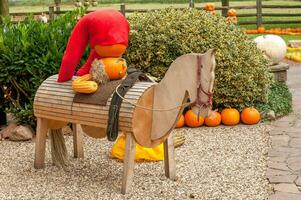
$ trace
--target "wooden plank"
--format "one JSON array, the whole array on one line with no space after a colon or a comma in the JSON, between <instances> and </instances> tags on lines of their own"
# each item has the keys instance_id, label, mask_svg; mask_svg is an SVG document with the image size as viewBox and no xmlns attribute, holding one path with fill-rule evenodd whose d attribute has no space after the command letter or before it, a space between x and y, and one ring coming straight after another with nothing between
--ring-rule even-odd
<instances>
[{"instance_id":1,"label":"wooden plank","mask_svg":"<svg viewBox=\"0 0 301 200\"><path fill-rule=\"evenodd\" d=\"M60 101L64 102L68 102L72 103L73 101L73 97L67 97L63 96L51 95L39 93L37 93L35 99L38 101L43 101L47 102L49 99L49 102L55 100L53 101L62 102Z\"/></svg>"},{"instance_id":2,"label":"wooden plank","mask_svg":"<svg viewBox=\"0 0 301 200\"><path fill-rule=\"evenodd\" d=\"M72 105L72 101L61 100L55 99L51 99L36 97L38 98L35 98L34 102L34 106L36 104L48 104L63 105L71 106Z\"/></svg>"},{"instance_id":3,"label":"wooden plank","mask_svg":"<svg viewBox=\"0 0 301 200\"><path fill-rule=\"evenodd\" d=\"M33 109L38 110L47 111L55 113L59 113L64 114L72 115L71 107L70 109L60 108L56 107L54 108L50 106L47 106L35 105L35 108Z\"/></svg>"},{"instance_id":4,"label":"wooden plank","mask_svg":"<svg viewBox=\"0 0 301 200\"><path fill-rule=\"evenodd\" d=\"M84 158L83 141L83 133L80 124L78 124L72 123L73 139L74 156L76 158Z\"/></svg>"},{"instance_id":5,"label":"wooden plank","mask_svg":"<svg viewBox=\"0 0 301 200\"><path fill-rule=\"evenodd\" d=\"M297 9L301 8L301 5L262 5L262 8L278 8L289 9L287 8L293 9Z\"/></svg>"},{"instance_id":6,"label":"wooden plank","mask_svg":"<svg viewBox=\"0 0 301 200\"><path fill-rule=\"evenodd\" d=\"M48 91L44 90L38 90L37 93L38 95L42 94L52 96L57 96L62 97L60 96L65 97L72 97L72 99L75 95L75 93L62 93L53 91L49 91L48 89Z\"/></svg>"},{"instance_id":7,"label":"wooden plank","mask_svg":"<svg viewBox=\"0 0 301 200\"><path fill-rule=\"evenodd\" d=\"M277 17L290 17L301 16L301 13L263 13L262 16L266 16Z\"/></svg>"},{"instance_id":8,"label":"wooden plank","mask_svg":"<svg viewBox=\"0 0 301 200\"><path fill-rule=\"evenodd\" d=\"M87 109L77 108L73 107L72 110L72 114L74 115L78 115L82 113L84 113L86 116L97 115L95 116L100 115L108 115L108 111L110 110L98 110L98 111L90 109L89 110ZM119 116L124 117L132 117L133 109L120 109L120 111Z\"/></svg>"},{"instance_id":9,"label":"wooden plank","mask_svg":"<svg viewBox=\"0 0 301 200\"><path fill-rule=\"evenodd\" d=\"M301 22L301 20L295 20L283 21L279 20L271 21L265 21L264 19L263 24L300 24Z\"/></svg>"},{"instance_id":10,"label":"wooden plank","mask_svg":"<svg viewBox=\"0 0 301 200\"><path fill-rule=\"evenodd\" d=\"M123 175L122 184L121 193L124 194L128 193L131 189L131 185L132 183L134 166L135 150L135 145L136 145L133 137L131 133L126 133L126 143L124 160Z\"/></svg>"},{"instance_id":11,"label":"wooden plank","mask_svg":"<svg viewBox=\"0 0 301 200\"><path fill-rule=\"evenodd\" d=\"M97 125L97 127L104 127L107 123L107 119L102 119L96 118L94 117L90 118L83 116L75 116L57 113L55 113L48 111L37 110L33 113L38 117L41 117L49 119L49 118L51 119L55 118L55 120L61 121L65 121L70 122L77 121L76 123L88 125L87 123L91 123L95 124L93 126L96 124L103 124L103 126L101 126ZM122 127L126 127L130 128L131 126L131 120L126 121L124 118L119 118L119 126ZM51 117L53 118L50 118Z\"/></svg>"}]
</instances>

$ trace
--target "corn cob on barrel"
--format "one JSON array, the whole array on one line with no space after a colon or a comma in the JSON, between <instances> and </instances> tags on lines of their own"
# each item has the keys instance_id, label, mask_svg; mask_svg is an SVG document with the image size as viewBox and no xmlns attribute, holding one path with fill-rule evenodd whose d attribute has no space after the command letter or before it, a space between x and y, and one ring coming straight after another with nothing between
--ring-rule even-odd
<instances>
[{"instance_id":1,"label":"corn cob on barrel","mask_svg":"<svg viewBox=\"0 0 301 200\"><path fill-rule=\"evenodd\" d=\"M97 88L98 90L98 85L95 81L91 81L92 79L92 75L88 74L87 74L73 80L72 82L72 86L73 90L77 92L82 93L88 94L96 92Z\"/></svg>"}]
</instances>

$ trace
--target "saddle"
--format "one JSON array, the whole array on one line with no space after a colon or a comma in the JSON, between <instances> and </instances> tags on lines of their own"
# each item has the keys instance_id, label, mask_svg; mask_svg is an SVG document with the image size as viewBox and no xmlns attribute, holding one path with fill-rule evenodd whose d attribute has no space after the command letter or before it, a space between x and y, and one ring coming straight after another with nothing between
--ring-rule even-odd
<instances>
[{"instance_id":1,"label":"saddle","mask_svg":"<svg viewBox=\"0 0 301 200\"><path fill-rule=\"evenodd\" d=\"M115 141L118 135L119 129L119 113L121 105L123 100L120 96L124 97L127 91L138 81L152 82L151 80L142 72L135 68L129 68L127 72L128 74L125 79L121 80L111 81L101 86L95 93L91 94L86 94L76 93L73 100L74 103L81 103L97 105L106 106L108 99L112 96L111 104L110 105L109 110L107 127L106 131L107 137L109 141ZM118 93L116 93L116 87ZM113 97L112 95L113 92Z\"/></svg>"}]
</instances>

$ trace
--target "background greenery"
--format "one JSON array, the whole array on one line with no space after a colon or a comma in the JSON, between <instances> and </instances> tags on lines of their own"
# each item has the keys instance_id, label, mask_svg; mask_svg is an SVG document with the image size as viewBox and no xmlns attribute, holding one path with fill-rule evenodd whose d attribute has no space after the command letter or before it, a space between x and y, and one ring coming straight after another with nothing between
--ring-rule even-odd
<instances>
[{"instance_id":1,"label":"background greenery","mask_svg":"<svg viewBox=\"0 0 301 200\"><path fill-rule=\"evenodd\" d=\"M83 14L85 10L80 10L70 12L47 24L38 22L31 17L20 23L14 24L8 20L4 20L4 23L0 23L0 90L4 93L9 94L4 98L2 94L0 105L16 115L16 116L21 123L26 123L34 125L32 105L35 93L40 84L49 76L58 72L61 60L69 37L72 29L76 22L78 16ZM4 101L9 102L3 105ZM86 54L83 59L87 58Z\"/></svg>"},{"instance_id":2,"label":"background greenery","mask_svg":"<svg viewBox=\"0 0 301 200\"><path fill-rule=\"evenodd\" d=\"M265 109L270 97L268 91L271 81L264 59L248 35L244 34L238 27L227 25L222 17L215 17L202 11L193 10L175 11L168 9L153 13L135 14L128 17L132 28L130 39L130 46L125 56L131 66L136 66L156 76L162 77L173 59L185 53L194 52L204 52L209 48L218 48L214 104L220 108L227 106L242 108L249 105L259 105ZM20 122L35 125L32 109L34 95L39 85L49 76L57 73L70 33L78 18L85 10L76 10L61 16L47 24L38 22L30 17L23 22L15 24L7 20L0 24L0 86L3 93L10 94L4 98L1 94L0 105L4 107L15 114ZM82 63L87 59L87 50L82 59Z\"/></svg>"}]
</instances>

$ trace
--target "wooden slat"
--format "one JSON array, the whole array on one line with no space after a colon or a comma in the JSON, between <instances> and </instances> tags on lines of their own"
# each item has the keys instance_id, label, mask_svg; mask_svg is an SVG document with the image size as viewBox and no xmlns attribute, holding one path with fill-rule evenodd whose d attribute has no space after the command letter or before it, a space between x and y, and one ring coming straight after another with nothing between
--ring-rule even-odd
<instances>
[{"instance_id":1,"label":"wooden slat","mask_svg":"<svg viewBox=\"0 0 301 200\"><path fill-rule=\"evenodd\" d=\"M102 124L107 124L107 119L88 118L89 117L79 116L74 116L57 113L55 113L48 111L44 111L38 110L40 111L35 111L35 115L38 116L48 119L50 117L54 117L57 119L55 120L62 121L71 122L74 120L78 120L80 124L88 125L87 124L87 123ZM119 121L120 128L121 127L131 127L131 122L127 122L122 119L124 118L120 118ZM98 127L100 127L99 125Z\"/></svg>"},{"instance_id":2,"label":"wooden slat","mask_svg":"<svg viewBox=\"0 0 301 200\"><path fill-rule=\"evenodd\" d=\"M36 97L35 99L35 103L33 104L36 104L38 102L52 104L67 105L72 105L72 101L68 100L70 101L62 100L52 99L48 98L44 98Z\"/></svg>"},{"instance_id":3,"label":"wooden slat","mask_svg":"<svg viewBox=\"0 0 301 200\"><path fill-rule=\"evenodd\" d=\"M60 100L73 102L73 98L75 97L68 97L64 96L52 95L41 93L38 91L36 95L36 98L41 100L44 99L52 99L60 101Z\"/></svg>"},{"instance_id":4,"label":"wooden slat","mask_svg":"<svg viewBox=\"0 0 301 200\"><path fill-rule=\"evenodd\" d=\"M43 94L56 96L71 97L73 98L75 95L75 93L62 93L54 91L44 90L38 90L37 94Z\"/></svg>"}]
</instances>

